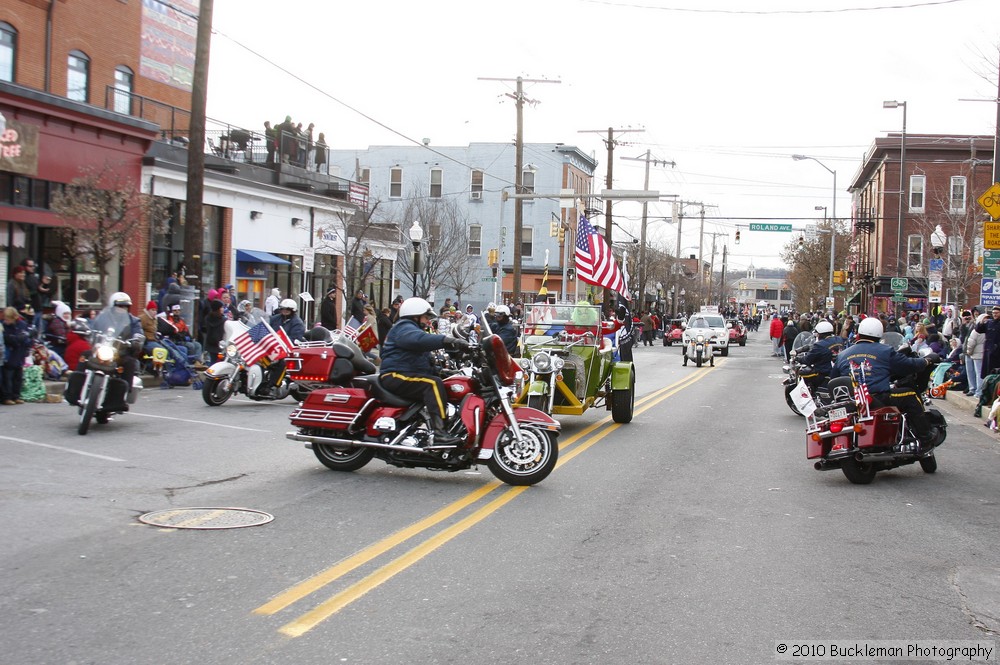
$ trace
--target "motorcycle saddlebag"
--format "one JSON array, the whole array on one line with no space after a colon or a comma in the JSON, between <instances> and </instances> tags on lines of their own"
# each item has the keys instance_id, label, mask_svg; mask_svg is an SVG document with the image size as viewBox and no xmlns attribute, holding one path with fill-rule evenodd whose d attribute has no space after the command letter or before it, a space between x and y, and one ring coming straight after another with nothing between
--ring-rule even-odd
<instances>
[{"instance_id":1,"label":"motorcycle saddlebag","mask_svg":"<svg viewBox=\"0 0 1000 665\"><path fill-rule=\"evenodd\" d=\"M67 380L66 386L64 390L64 397L67 402L72 405L77 406L82 392L86 377L86 372L78 370L70 373Z\"/></svg>"},{"instance_id":2,"label":"motorcycle saddlebag","mask_svg":"<svg viewBox=\"0 0 1000 665\"><path fill-rule=\"evenodd\" d=\"M344 428L352 422L370 398L366 391L360 388L322 388L310 392L299 408L294 409L289 417L292 425L298 427L322 427L339 430Z\"/></svg>"},{"instance_id":3,"label":"motorcycle saddlebag","mask_svg":"<svg viewBox=\"0 0 1000 665\"><path fill-rule=\"evenodd\" d=\"M108 380L105 396L104 405L120 405L126 402L128 389L128 383L123 379L116 376L110 376Z\"/></svg>"},{"instance_id":4,"label":"motorcycle saddlebag","mask_svg":"<svg viewBox=\"0 0 1000 665\"><path fill-rule=\"evenodd\" d=\"M879 446L892 446L899 437L899 429L902 423L902 417L900 411L894 407L884 407L875 410L873 420L864 424L864 428L857 438L859 448L869 448Z\"/></svg>"}]
</instances>

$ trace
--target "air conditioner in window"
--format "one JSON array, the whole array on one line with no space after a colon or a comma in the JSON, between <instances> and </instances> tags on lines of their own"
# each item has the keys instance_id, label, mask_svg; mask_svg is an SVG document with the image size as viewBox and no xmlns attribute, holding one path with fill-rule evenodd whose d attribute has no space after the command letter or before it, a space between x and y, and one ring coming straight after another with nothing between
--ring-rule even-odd
<instances>
[{"instance_id":1,"label":"air conditioner in window","mask_svg":"<svg viewBox=\"0 0 1000 665\"><path fill-rule=\"evenodd\" d=\"M482 199L483 193L480 191L473 191L470 196L471 200L476 201L481 201Z\"/></svg>"}]
</instances>

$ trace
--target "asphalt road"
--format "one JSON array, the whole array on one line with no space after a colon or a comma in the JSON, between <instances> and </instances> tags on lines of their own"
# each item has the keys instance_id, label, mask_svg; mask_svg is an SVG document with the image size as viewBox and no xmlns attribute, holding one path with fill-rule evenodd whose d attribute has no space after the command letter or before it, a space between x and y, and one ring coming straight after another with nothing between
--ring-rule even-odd
<instances>
[{"instance_id":1,"label":"asphalt road","mask_svg":"<svg viewBox=\"0 0 1000 665\"><path fill-rule=\"evenodd\" d=\"M803 421L789 411L780 392L781 370L762 331L711 368L681 367L678 348L637 348L637 412L632 424L615 425L603 410L563 419L560 466L535 488L513 488L497 483L487 469L456 473L393 469L376 460L355 474L329 472L301 445L284 439L291 402L254 404L240 397L219 408L207 408L192 389L146 390L130 413L78 437L74 409L62 403L0 407L0 508L5 521L0 547L0 663L14 665L172 663L774 663L781 641L954 640L992 642L1000 628L1000 555L997 520L1000 443L964 411L951 413L948 440L938 453L939 471L929 476L914 465L879 475L871 486L851 486L839 471L816 472L804 456ZM137 521L146 512L189 507L245 507L270 513L275 519L259 527L207 531L153 527Z\"/></svg>"}]
</instances>

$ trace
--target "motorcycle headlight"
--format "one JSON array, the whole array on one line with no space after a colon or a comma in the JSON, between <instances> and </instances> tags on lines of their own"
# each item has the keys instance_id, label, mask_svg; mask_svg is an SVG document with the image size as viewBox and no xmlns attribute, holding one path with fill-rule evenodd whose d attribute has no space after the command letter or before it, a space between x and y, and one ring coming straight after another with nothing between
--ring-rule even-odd
<instances>
[{"instance_id":1,"label":"motorcycle headlight","mask_svg":"<svg viewBox=\"0 0 1000 665\"><path fill-rule=\"evenodd\" d=\"M705 340L704 335L698 334L696 337L696 342L701 343L703 343Z\"/></svg>"},{"instance_id":2,"label":"motorcycle headlight","mask_svg":"<svg viewBox=\"0 0 1000 665\"><path fill-rule=\"evenodd\" d=\"M547 372L551 370L552 366L552 359L549 354L543 352L535 354L532 358L532 362L536 372Z\"/></svg>"},{"instance_id":3,"label":"motorcycle headlight","mask_svg":"<svg viewBox=\"0 0 1000 665\"><path fill-rule=\"evenodd\" d=\"M114 358L114 349L109 345L101 345L96 348L95 355L99 361L106 364L112 362Z\"/></svg>"},{"instance_id":4,"label":"motorcycle headlight","mask_svg":"<svg viewBox=\"0 0 1000 665\"><path fill-rule=\"evenodd\" d=\"M528 358L521 358L518 363L521 368L525 370L529 370L531 366L531 360Z\"/></svg>"},{"instance_id":5,"label":"motorcycle headlight","mask_svg":"<svg viewBox=\"0 0 1000 665\"><path fill-rule=\"evenodd\" d=\"M565 362L563 358L559 357L554 357L552 360L552 365L554 370L560 370L564 366Z\"/></svg>"},{"instance_id":6,"label":"motorcycle headlight","mask_svg":"<svg viewBox=\"0 0 1000 665\"><path fill-rule=\"evenodd\" d=\"M238 357L238 352L236 346L233 344L228 344L225 348L225 354L228 359L232 359Z\"/></svg>"}]
</instances>

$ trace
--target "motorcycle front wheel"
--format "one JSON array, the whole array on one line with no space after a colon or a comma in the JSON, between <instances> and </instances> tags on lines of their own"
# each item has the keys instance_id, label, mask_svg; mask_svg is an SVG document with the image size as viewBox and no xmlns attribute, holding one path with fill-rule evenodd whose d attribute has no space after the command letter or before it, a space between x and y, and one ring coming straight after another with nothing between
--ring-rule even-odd
<instances>
[{"instance_id":1,"label":"motorcycle front wheel","mask_svg":"<svg viewBox=\"0 0 1000 665\"><path fill-rule=\"evenodd\" d=\"M546 395L528 395L527 400L527 406L534 409L548 413L547 404L548 406L548 400Z\"/></svg>"},{"instance_id":2,"label":"motorcycle front wheel","mask_svg":"<svg viewBox=\"0 0 1000 665\"><path fill-rule=\"evenodd\" d=\"M312 443L312 449L316 457L323 465L332 470L346 472L352 472L365 466L375 456L372 448L350 446L346 447L339 447L328 444Z\"/></svg>"},{"instance_id":3,"label":"motorcycle front wheel","mask_svg":"<svg viewBox=\"0 0 1000 665\"><path fill-rule=\"evenodd\" d=\"M219 406L225 403L232 395L232 382L228 378L207 378L203 381L202 390L203 401L210 406Z\"/></svg>"},{"instance_id":4,"label":"motorcycle front wheel","mask_svg":"<svg viewBox=\"0 0 1000 665\"><path fill-rule=\"evenodd\" d=\"M521 426L522 441L518 442L510 428L506 427L498 437L494 451L488 462L489 469L498 479L510 485L521 486L533 485L545 479L555 467L558 456L558 449L556 445L556 434L530 427Z\"/></svg>"},{"instance_id":5,"label":"motorcycle front wheel","mask_svg":"<svg viewBox=\"0 0 1000 665\"><path fill-rule=\"evenodd\" d=\"M703 353L701 352L697 352L696 357L696 367L701 368L703 363Z\"/></svg>"},{"instance_id":6,"label":"motorcycle front wheel","mask_svg":"<svg viewBox=\"0 0 1000 665\"><path fill-rule=\"evenodd\" d=\"M938 465L933 453L928 456L919 459L919 463L923 471L928 474L935 473Z\"/></svg>"},{"instance_id":7,"label":"motorcycle front wheel","mask_svg":"<svg viewBox=\"0 0 1000 665\"><path fill-rule=\"evenodd\" d=\"M80 419L78 427L78 435L85 435L88 433L91 421L99 409L99 402L102 390L107 377L100 374L95 374L92 379L86 402L81 407Z\"/></svg>"},{"instance_id":8,"label":"motorcycle front wheel","mask_svg":"<svg viewBox=\"0 0 1000 665\"><path fill-rule=\"evenodd\" d=\"M785 385L784 391L785 395L785 400L791 411L802 418L803 415L796 406L791 396L796 387L796 384Z\"/></svg>"}]
</instances>

